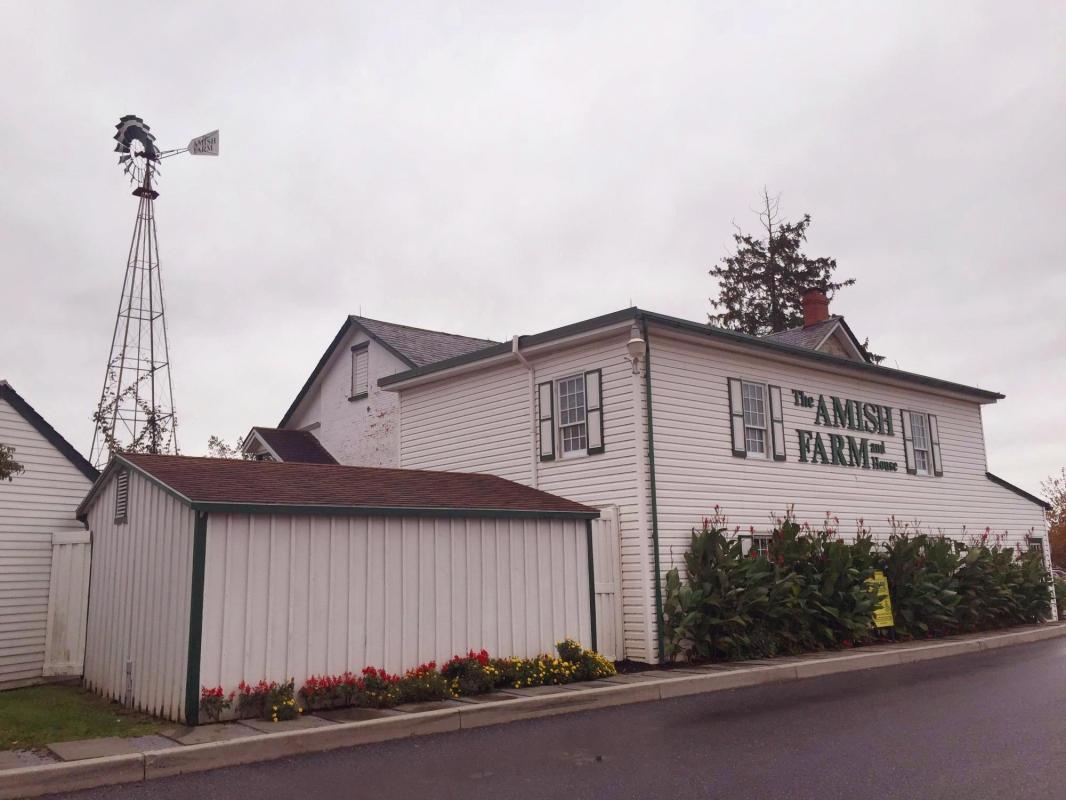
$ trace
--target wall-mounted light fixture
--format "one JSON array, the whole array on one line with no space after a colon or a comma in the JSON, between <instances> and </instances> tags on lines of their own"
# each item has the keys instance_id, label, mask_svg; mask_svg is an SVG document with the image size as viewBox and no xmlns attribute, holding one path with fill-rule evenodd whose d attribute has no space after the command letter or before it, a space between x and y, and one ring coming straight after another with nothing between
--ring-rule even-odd
<instances>
[{"instance_id":1,"label":"wall-mounted light fixture","mask_svg":"<svg viewBox=\"0 0 1066 800\"><path fill-rule=\"evenodd\" d=\"M631 327L631 334L626 346L628 354L628 358L631 363L633 374L639 374L640 370L640 365L646 354L647 350L647 344L641 336L640 328L635 324Z\"/></svg>"}]
</instances>

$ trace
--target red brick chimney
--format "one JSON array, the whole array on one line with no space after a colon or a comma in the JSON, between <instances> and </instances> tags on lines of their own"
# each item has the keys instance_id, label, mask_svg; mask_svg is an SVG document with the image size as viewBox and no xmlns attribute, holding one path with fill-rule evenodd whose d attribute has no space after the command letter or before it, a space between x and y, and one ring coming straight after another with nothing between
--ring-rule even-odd
<instances>
[{"instance_id":1,"label":"red brick chimney","mask_svg":"<svg viewBox=\"0 0 1066 800\"><path fill-rule=\"evenodd\" d=\"M829 301L825 292L819 288L812 287L804 290L801 299L805 328L827 320L829 316Z\"/></svg>"}]
</instances>

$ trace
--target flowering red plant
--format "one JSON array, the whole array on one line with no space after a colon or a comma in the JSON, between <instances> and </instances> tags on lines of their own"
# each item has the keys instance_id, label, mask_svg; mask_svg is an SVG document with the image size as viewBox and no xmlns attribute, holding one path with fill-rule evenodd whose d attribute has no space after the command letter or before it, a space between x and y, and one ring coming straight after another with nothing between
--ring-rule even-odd
<instances>
[{"instance_id":1,"label":"flowering red plant","mask_svg":"<svg viewBox=\"0 0 1066 800\"><path fill-rule=\"evenodd\" d=\"M213 687L202 686L201 690L199 710L201 714L215 721L219 721L223 711L231 708L234 693L226 696L221 686Z\"/></svg>"}]
</instances>

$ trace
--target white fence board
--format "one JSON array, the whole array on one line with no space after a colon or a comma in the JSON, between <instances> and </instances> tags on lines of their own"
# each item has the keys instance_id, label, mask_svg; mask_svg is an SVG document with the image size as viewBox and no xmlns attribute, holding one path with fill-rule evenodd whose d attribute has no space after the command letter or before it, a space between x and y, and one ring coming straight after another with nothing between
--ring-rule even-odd
<instances>
[{"instance_id":1,"label":"white fence board","mask_svg":"<svg viewBox=\"0 0 1066 800\"><path fill-rule=\"evenodd\" d=\"M609 507L601 510L601 518L592 522L596 611L597 633L597 650L610 660L620 660L626 657L623 632L623 615L620 567L621 559L617 508Z\"/></svg>"},{"instance_id":2,"label":"white fence board","mask_svg":"<svg viewBox=\"0 0 1066 800\"><path fill-rule=\"evenodd\" d=\"M44 664L42 672L44 676L81 676L83 667L91 553L90 535L88 531L73 531L53 534Z\"/></svg>"}]
</instances>

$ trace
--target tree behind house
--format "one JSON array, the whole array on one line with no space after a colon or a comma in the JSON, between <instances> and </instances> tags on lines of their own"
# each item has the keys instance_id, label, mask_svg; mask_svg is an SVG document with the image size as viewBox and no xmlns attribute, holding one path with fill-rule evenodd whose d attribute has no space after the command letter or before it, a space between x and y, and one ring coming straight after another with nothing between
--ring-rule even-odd
<instances>
[{"instance_id":1,"label":"tree behind house","mask_svg":"<svg viewBox=\"0 0 1066 800\"><path fill-rule=\"evenodd\" d=\"M1047 514L1049 526L1049 538L1052 564L1061 567L1066 567L1066 468L1062 468L1058 477L1049 477L1042 485L1042 490L1051 507Z\"/></svg>"},{"instance_id":2,"label":"tree behind house","mask_svg":"<svg viewBox=\"0 0 1066 800\"><path fill-rule=\"evenodd\" d=\"M14 449L6 445L0 444L0 480L12 481L14 477L24 471L23 465L17 462L13 457Z\"/></svg>"},{"instance_id":3,"label":"tree behind house","mask_svg":"<svg viewBox=\"0 0 1066 800\"><path fill-rule=\"evenodd\" d=\"M719 282L719 296L711 303L719 313L709 315L712 324L756 336L800 326L804 323L800 296L806 288L819 287L829 293L854 284L854 278L838 282L832 279L837 266L835 259L826 257L810 258L803 252L811 219L808 213L795 223L781 219L779 212L779 197L771 197L765 187L761 201L762 209L757 212L763 233L758 236L744 233L738 226L734 235L736 250L709 271Z\"/></svg>"}]
</instances>

